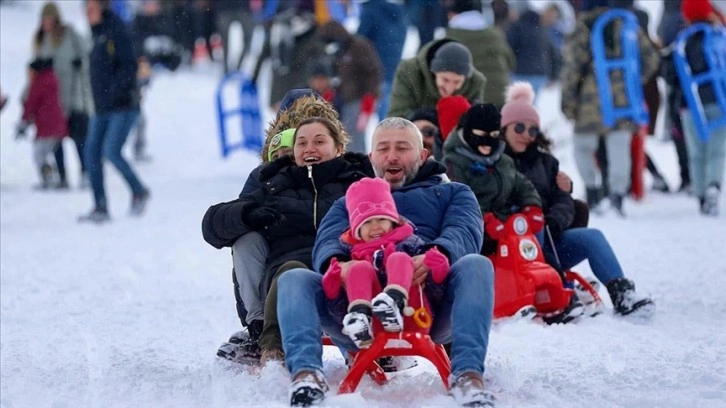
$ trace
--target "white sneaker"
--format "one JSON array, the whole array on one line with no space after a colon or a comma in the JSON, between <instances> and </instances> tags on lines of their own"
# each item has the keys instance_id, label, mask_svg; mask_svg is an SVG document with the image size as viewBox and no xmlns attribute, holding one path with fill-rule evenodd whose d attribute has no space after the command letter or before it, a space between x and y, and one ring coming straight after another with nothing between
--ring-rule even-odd
<instances>
[{"instance_id":1,"label":"white sneaker","mask_svg":"<svg viewBox=\"0 0 726 408\"><path fill-rule=\"evenodd\" d=\"M473 372L464 372L456 377L451 383L450 393L459 405L466 407L485 407L494 408L495 397L485 389L483 379L481 374Z\"/></svg>"},{"instance_id":2,"label":"white sneaker","mask_svg":"<svg viewBox=\"0 0 726 408\"><path fill-rule=\"evenodd\" d=\"M382 292L372 299L372 309L373 313L380 321L385 331L390 332L399 332L403 330L403 317L396 302L386 292Z\"/></svg>"},{"instance_id":3,"label":"white sneaker","mask_svg":"<svg viewBox=\"0 0 726 408\"><path fill-rule=\"evenodd\" d=\"M363 313L355 312L351 312L346 314L343 320L343 326L342 333L349 336L359 349L366 348L370 346L373 340L373 336L369 316Z\"/></svg>"},{"instance_id":4,"label":"white sneaker","mask_svg":"<svg viewBox=\"0 0 726 408\"><path fill-rule=\"evenodd\" d=\"M317 405L324 399L325 395L329 388L322 372L315 370L305 370L296 374L293 379L289 392L290 400L290 406L296 406L305 407L313 405Z\"/></svg>"}]
</instances>

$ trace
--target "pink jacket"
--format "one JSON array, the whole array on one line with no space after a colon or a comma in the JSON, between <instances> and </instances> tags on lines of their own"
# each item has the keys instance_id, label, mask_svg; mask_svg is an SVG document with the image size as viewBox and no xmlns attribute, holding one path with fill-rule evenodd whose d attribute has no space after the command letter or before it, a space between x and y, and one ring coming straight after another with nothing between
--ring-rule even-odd
<instances>
[{"instance_id":1,"label":"pink jacket","mask_svg":"<svg viewBox=\"0 0 726 408\"><path fill-rule=\"evenodd\" d=\"M52 69L47 69L35 73L33 80L31 82L27 97L24 103L24 108L22 120L26 122L34 123L36 127L36 138L51 138L49 137L62 138L68 134L67 126L60 100L58 79Z\"/></svg>"}]
</instances>

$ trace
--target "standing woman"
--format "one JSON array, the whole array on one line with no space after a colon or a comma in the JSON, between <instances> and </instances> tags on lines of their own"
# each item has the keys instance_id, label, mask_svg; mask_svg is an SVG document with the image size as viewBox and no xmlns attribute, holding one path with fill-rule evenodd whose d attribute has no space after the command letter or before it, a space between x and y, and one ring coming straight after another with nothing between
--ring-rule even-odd
<instances>
[{"instance_id":1,"label":"standing woman","mask_svg":"<svg viewBox=\"0 0 726 408\"><path fill-rule=\"evenodd\" d=\"M103 178L103 158L108 159L121 174L129 186L132 193L130 211L131 215L138 216L142 214L150 195L148 190L140 181L128 162L122 155L121 151L131 129L139 115L139 97L136 80L137 64L133 51L131 38L124 22L110 10L110 0L87 0L86 5L87 18L91 27L94 44L90 54L90 65L91 83L96 113L90 122L87 142L85 148L85 158L94 197L95 207L89 214L80 217L78 221L85 222L103 223L110 220Z\"/></svg>"},{"instance_id":2,"label":"standing woman","mask_svg":"<svg viewBox=\"0 0 726 408\"><path fill-rule=\"evenodd\" d=\"M32 49L35 58L49 58L53 60L53 69L59 81L61 104L68 127L69 135L74 142L77 150L81 167L80 185L84 186L88 184L86 163L83 159L83 151L87 133L89 116L94 112L89 76L89 67L86 49L82 40L72 27L63 23L56 3L48 2L43 6L39 27L33 38ZM56 162L60 178L57 188L68 188L62 142L55 152Z\"/></svg>"}]
</instances>

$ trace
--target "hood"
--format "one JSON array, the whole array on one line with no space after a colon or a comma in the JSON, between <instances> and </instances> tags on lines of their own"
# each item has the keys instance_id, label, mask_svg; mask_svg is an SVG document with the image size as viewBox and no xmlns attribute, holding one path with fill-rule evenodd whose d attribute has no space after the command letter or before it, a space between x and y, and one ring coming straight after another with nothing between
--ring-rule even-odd
<instances>
[{"instance_id":1,"label":"hood","mask_svg":"<svg viewBox=\"0 0 726 408\"><path fill-rule=\"evenodd\" d=\"M336 41L342 43L348 43L352 40L353 36L346 30L346 28L336 21L332 20L327 23L323 25L318 28L317 33L319 37L322 41L326 43Z\"/></svg>"}]
</instances>

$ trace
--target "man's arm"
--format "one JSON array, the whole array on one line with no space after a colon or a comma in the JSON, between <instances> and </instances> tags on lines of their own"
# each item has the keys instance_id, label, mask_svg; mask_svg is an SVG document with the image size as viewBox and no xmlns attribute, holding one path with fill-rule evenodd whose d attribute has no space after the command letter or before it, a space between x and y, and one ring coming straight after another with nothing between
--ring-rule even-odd
<instances>
[{"instance_id":1,"label":"man's arm","mask_svg":"<svg viewBox=\"0 0 726 408\"><path fill-rule=\"evenodd\" d=\"M454 182L445 185L453 191L444 209L442 230L439 236L432 243L442 248L452 264L465 255L480 252L483 239L483 226L482 215L478 203L472 190L466 185Z\"/></svg>"},{"instance_id":2,"label":"man's arm","mask_svg":"<svg viewBox=\"0 0 726 408\"><path fill-rule=\"evenodd\" d=\"M318 229L312 256L313 262L313 267L316 271L325 272L328 268L331 259L334 257L343 262L350 259L350 253L341 242L340 238L342 234L349 226L349 221L344 198L339 198L333 205L322 220Z\"/></svg>"}]
</instances>

